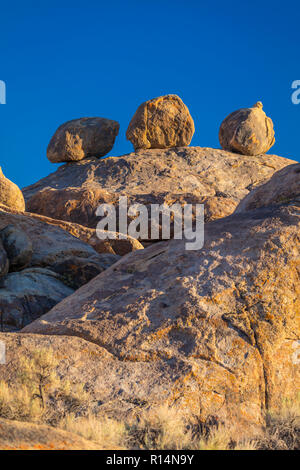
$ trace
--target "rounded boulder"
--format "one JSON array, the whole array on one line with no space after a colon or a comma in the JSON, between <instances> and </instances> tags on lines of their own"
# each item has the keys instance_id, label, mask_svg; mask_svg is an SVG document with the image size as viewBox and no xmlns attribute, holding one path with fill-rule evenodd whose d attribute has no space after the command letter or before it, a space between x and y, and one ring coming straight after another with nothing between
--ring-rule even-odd
<instances>
[{"instance_id":1,"label":"rounded boulder","mask_svg":"<svg viewBox=\"0 0 300 470\"><path fill-rule=\"evenodd\" d=\"M141 149L151 149L149 148L162 149L176 147L188 146L192 139L195 129L193 120L187 107L177 95L168 95L156 98L145 102L139 106L130 123L126 133L127 140L130 140L136 150Z\"/></svg>"},{"instance_id":2,"label":"rounded boulder","mask_svg":"<svg viewBox=\"0 0 300 470\"><path fill-rule=\"evenodd\" d=\"M85 158L94 157L100 158L106 155L113 147L117 135L119 131L119 123L115 121L103 118L95 117L90 118L84 118L72 120L65 123L59 127L53 136L47 148L47 157L53 163L79 161Z\"/></svg>"},{"instance_id":3,"label":"rounded boulder","mask_svg":"<svg viewBox=\"0 0 300 470\"><path fill-rule=\"evenodd\" d=\"M254 156L266 153L274 144L275 142L273 123L271 119L267 116L263 110L263 106L261 102L257 102L252 108L245 108L235 111L225 118L220 127L219 136L219 140L221 145L224 150L241 154Z\"/></svg>"},{"instance_id":4,"label":"rounded boulder","mask_svg":"<svg viewBox=\"0 0 300 470\"><path fill-rule=\"evenodd\" d=\"M8 207L8 208L20 211L25 211L25 203L23 195L21 191L18 186L5 177L0 166L0 204Z\"/></svg>"}]
</instances>

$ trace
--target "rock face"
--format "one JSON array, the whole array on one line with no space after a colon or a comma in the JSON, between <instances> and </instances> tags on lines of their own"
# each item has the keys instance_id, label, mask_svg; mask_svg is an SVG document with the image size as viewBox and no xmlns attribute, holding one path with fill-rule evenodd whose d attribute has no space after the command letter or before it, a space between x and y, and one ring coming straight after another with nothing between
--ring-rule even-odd
<instances>
[{"instance_id":1,"label":"rock face","mask_svg":"<svg viewBox=\"0 0 300 470\"><path fill-rule=\"evenodd\" d=\"M60 126L55 133L48 146L47 152L47 156L50 161L54 163L74 161L78 161L91 156L97 157L101 157L107 154L112 148L119 131L119 124L118 122L103 118L93 117L95 118L83 118L70 121Z\"/></svg>"},{"instance_id":2,"label":"rock face","mask_svg":"<svg viewBox=\"0 0 300 470\"><path fill-rule=\"evenodd\" d=\"M288 203L292 201L300 201L300 163L291 165L275 173L270 180L263 185L255 189L246 196L237 207L236 212L241 212L255 209L257 208Z\"/></svg>"},{"instance_id":3,"label":"rock face","mask_svg":"<svg viewBox=\"0 0 300 470\"><path fill-rule=\"evenodd\" d=\"M0 277L6 274L7 274L9 267L9 263L6 251L5 250L1 241L0 242Z\"/></svg>"},{"instance_id":4,"label":"rock face","mask_svg":"<svg viewBox=\"0 0 300 470\"><path fill-rule=\"evenodd\" d=\"M258 102L251 108L243 108L232 113L222 122L219 133L219 137L220 143L223 149L234 152L246 155L258 155L266 153L275 143L273 124L272 120L264 114L262 102Z\"/></svg>"},{"instance_id":5,"label":"rock face","mask_svg":"<svg viewBox=\"0 0 300 470\"><path fill-rule=\"evenodd\" d=\"M25 211L25 203L23 195L20 189L12 182L5 177L0 166L0 203L10 208L15 209L21 211Z\"/></svg>"},{"instance_id":6,"label":"rock face","mask_svg":"<svg viewBox=\"0 0 300 470\"><path fill-rule=\"evenodd\" d=\"M0 418L0 449L3 450L84 450L100 450L99 446L78 436L78 435L54 428L50 426L7 420Z\"/></svg>"},{"instance_id":7,"label":"rock face","mask_svg":"<svg viewBox=\"0 0 300 470\"><path fill-rule=\"evenodd\" d=\"M166 95L148 101L140 105L133 117L126 132L127 139L131 141L135 150L142 149L163 149L173 147L180 147L189 145L192 139L195 129L193 120L187 107L177 95Z\"/></svg>"},{"instance_id":8,"label":"rock face","mask_svg":"<svg viewBox=\"0 0 300 470\"><path fill-rule=\"evenodd\" d=\"M13 225L9 225L0 231L0 237L5 250L8 256L9 260L10 267L10 271L16 271L24 268L29 265L32 258L33 252L32 244L30 239L29 239L24 231Z\"/></svg>"},{"instance_id":9,"label":"rock face","mask_svg":"<svg viewBox=\"0 0 300 470\"><path fill-rule=\"evenodd\" d=\"M38 335L34 334L6 333L0 333L0 340L6 344L6 365L0 365L0 378L6 382L15 383L19 373L19 359L26 357L31 358L36 350L50 349L59 361L54 370L61 379L76 384L84 384L91 394L97 404L97 410L101 416L108 413L117 419L139 412L144 403L151 403L159 406L163 399L164 391L172 387L176 372L174 364L165 364L163 368L159 362L154 363L121 361L104 348L77 337ZM177 373L179 377L180 364L178 364Z\"/></svg>"},{"instance_id":10,"label":"rock face","mask_svg":"<svg viewBox=\"0 0 300 470\"><path fill-rule=\"evenodd\" d=\"M245 156L214 149L193 147L164 150L147 150L121 157L112 157L101 160L89 159L60 167L56 172L23 190L27 205L29 211L53 218L83 225L94 229L100 219L95 215L98 204L105 203L117 204L120 196L127 196L128 204L141 203L148 207L152 204L195 203L204 203L206 222L231 214L239 203L252 189L268 180L275 171L295 162L278 156L268 155L257 157Z\"/></svg>"},{"instance_id":11,"label":"rock face","mask_svg":"<svg viewBox=\"0 0 300 470\"><path fill-rule=\"evenodd\" d=\"M61 228L75 237L92 246L97 253L102 254L107 253L122 256L130 252L144 248L142 244L137 240L128 235L122 240L119 233L111 233L105 232L105 236L109 235L109 239L104 240L97 237L96 230L77 224L51 218L37 214L27 212L21 213L18 211L10 209L9 213L16 215L22 215L27 216L33 219L39 220L48 224L56 226ZM8 208L0 204L0 211L8 212Z\"/></svg>"},{"instance_id":12,"label":"rock face","mask_svg":"<svg viewBox=\"0 0 300 470\"><path fill-rule=\"evenodd\" d=\"M3 319L6 326L19 328L46 312L76 288L87 282L117 261L119 257L113 254L106 254L100 255L89 245L74 237L57 226L48 224L26 213L13 213L1 209L0 214L0 230L4 228L8 231L7 226L14 227L13 234L22 234L22 239L28 239L32 242L31 251L31 258L27 257L28 268L18 273L11 273L1 278L0 299L0 310L3 315ZM3 248L2 265L2 275L6 274L8 270L7 254ZM21 258L24 262L24 252L20 249ZM8 250L8 256L12 256L14 251Z\"/></svg>"},{"instance_id":13,"label":"rock face","mask_svg":"<svg viewBox=\"0 0 300 470\"><path fill-rule=\"evenodd\" d=\"M26 269L21 272L11 273L0 280L0 308L2 316L2 321L6 326L6 328L15 329L19 329L30 323L48 311L67 296L72 294L74 291L63 283L59 275L48 269L42 268L32 268Z\"/></svg>"},{"instance_id":14,"label":"rock face","mask_svg":"<svg viewBox=\"0 0 300 470\"><path fill-rule=\"evenodd\" d=\"M186 252L184 241L161 242L146 249L132 253L68 297L41 318L26 327L23 332L50 335L78 336L103 348L132 373L118 376L119 401L129 402L143 397L144 404L163 403L181 407L205 420L211 415L218 420L247 426L262 423L265 411L280 406L283 397L295 397L300 385L299 366L293 362L295 344L300 338L300 241L299 237L300 219L299 207L294 204L260 209L247 213L233 215L207 224L204 249ZM107 388L115 395L115 378L112 374ZM151 388L156 394L144 395ZM131 385L134 374L136 385Z\"/></svg>"}]
</instances>

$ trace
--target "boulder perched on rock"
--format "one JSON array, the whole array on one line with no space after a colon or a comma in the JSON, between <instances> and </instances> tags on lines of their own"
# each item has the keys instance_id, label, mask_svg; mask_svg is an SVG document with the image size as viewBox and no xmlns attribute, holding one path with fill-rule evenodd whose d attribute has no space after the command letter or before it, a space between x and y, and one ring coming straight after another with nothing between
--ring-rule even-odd
<instances>
[{"instance_id":1,"label":"boulder perched on rock","mask_svg":"<svg viewBox=\"0 0 300 470\"><path fill-rule=\"evenodd\" d=\"M269 181L250 192L241 202L237 207L236 212L241 212L267 206L284 204L296 201L300 202L300 163L290 165L275 173Z\"/></svg>"},{"instance_id":2,"label":"boulder perched on rock","mask_svg":"<svg viewBox=\"0 0 300 470\"><path fill-rule=\"evenodd\" d=\"M119 131L119 123L105 118L94 117L92 118L83 118L70 121L60 126L55 133L50 142L47 149L47 156L50 161L54 163L76 161L89 157L101 157L107 154L112 148Z\"/></svg>"},{"instance_id":3,"label":"boulder perched on rock","mask_svg":"<svg viewBox=\"0 0 300 470\"><path fill-rule=\"evenodd\" d=\"M32 242L23 230L11 224L7 226L0 231L0 238L6 252L8 256L10 267L10 271L17 271L22 269L29 265L33 254Z\"/></svg>"},{"instance_id":4,"label":"boulder perched on rock","mask_svg":"<svg viewBox=\"0 0 300 470\"><path fill-rule=\"evenodd\" d=\"M21 191L18 186L5 177L0 166L0 203L10 208L15 209L21 211L25 211L25 203L23 195Z\"/></svg>"},{"instance_id":5,"label":"boulder perched on rock","mask_svg":"<svg viewBox=\"0 0 300 470\"><path fill-rule=\"evenodd\" d=\"M263 106L261 102L257 102L252 108L246 108L240 109L230 114L222 123L220 127L219 136L220 143L223 149L245 155L258 155L266 153L275 143L273 124L272 120L267 116L263 110Z\"/></svg>"},{"instance_id":6,"label":"boulder perched on rock","mask_svg":"<svg viewBox=\"0 0 300 470\"><path fill-rule=\"evenodd\" d=\"M272 155L254 156L244 156L215 149L195 147L186 147L166 150L153 149L146 150L120 157L110 157L102 160L88 159L68 165L63 165L55 172L23 190L28 210L41 215L77 224L95 229L100 219L95 213L100 203L118 204L120 196L126 196L129 204L145 204L150 215L150 205L154 204L195 203L204 204L206 222L229 215L233 212L240 201L255 187L265 182L278 170L296 161Z\"/></svg>"},{"instance_id":7,"label":"boulder perched on rock","mask_svg":"<svg viewBox=\"0 0 300 470\"><path fill-rule=\"evenodd\" d=\"M173 147L180 147L189 145L192 139L195 130L193 120L187 107L177 95L167 95L152 99L140 105L133 117L126 132L127 139L131 141L135 149L163 149Z\"/></svg>"},{"instance_id":8,"label":"boulder perched on rock","mask_svg":"<svg viewBox=\"0 0 300 470\"><path fill-rule=\"evenodd\" d=\"M295 346L300 337L300 264L300 247L299 240L300 214L298 205L282 205L234 215L206 224L204 249L193 251L186 250L185 240L175 240L156 244L128 255L63 301L44 316L26 327L24 333L77 336L100 346L131 371L130 375L118 373L119 402L123 400L124 407L138 399L146 406L159 402L181 407L187 412L194 412L202 422L212 416L219 422L239 423L242 428L253 424L263 424L266 410L281 407L283 397L292 398L298 393L300 384L300 370L294 359ZM111 373L109 390L115 395L115 373ZM145 392L156 389L155 397Z\"/></svg>"}]
</instances>

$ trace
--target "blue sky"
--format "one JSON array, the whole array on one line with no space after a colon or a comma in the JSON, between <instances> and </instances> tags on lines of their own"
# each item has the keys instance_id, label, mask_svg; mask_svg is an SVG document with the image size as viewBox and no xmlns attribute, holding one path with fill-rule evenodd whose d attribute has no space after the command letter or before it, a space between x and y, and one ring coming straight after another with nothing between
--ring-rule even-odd
<instances>
[{"instance_id":1,"label":"blue sky","mask_svg":"<svg viewBox=\"0 0 300 470\"><path fill-rule=\"evenodd\" d=\"M111 118L120 122L120 132L110 156L131 152L132 147L125 137L127 126L138 105L145 100L168 93L178 94L188 106L197 128L191 145L219 148L218 131L221 122L232 110L253 105L258 100L263 101L265 110L275 123L276 143L270 152L300 160L299 139L300 105L291 104L292 82L300 78L300 2L266 1L228 1L202 2L198 0L162 0L66 1L38 2L1 2L0 54L0 80L5 80L7 87L7 105L0 105L0 163L6 176L23 187L56 170L57 166L47 161L46 152L48 142L58 126L68 120L85 116L97 116Z\"/></svg>"}]
</instances>

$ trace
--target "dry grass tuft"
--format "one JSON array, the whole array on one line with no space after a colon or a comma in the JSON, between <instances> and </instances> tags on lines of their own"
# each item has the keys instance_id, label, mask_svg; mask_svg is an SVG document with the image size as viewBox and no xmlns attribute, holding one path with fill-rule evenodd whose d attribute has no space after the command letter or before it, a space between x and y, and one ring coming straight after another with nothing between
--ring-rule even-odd
<instances>
[{"instance_id":1,"label":"dry grass tuft","mask_svg":"<svg viewBox=\"0 0 300 470\"><path fill-rule=\"evenodd\" d=\"M268 413L266 420L267 425L264 438L257 439L257 448L261 450L300 450L300 394L295 401L290 400L285 402L280 412L272 412Z\"/></svg>"},{"instance_id":2,"label":"dry grass tuft","mask_svg":"<svg viewBox=\"0 0 300 470\"><path fill-rule=\"evenodd\" d=\"M112 419L106 418L98 419L95 415L90 415L86 417L76 417L72 414L67 416L59 423L58 427L67 431L78 434L86 439L94 442L98 444L103 448L110 449L118 449L122 448L125 449L127 444L127 436L125 423Z\"/></svg>"}]
</instances>

